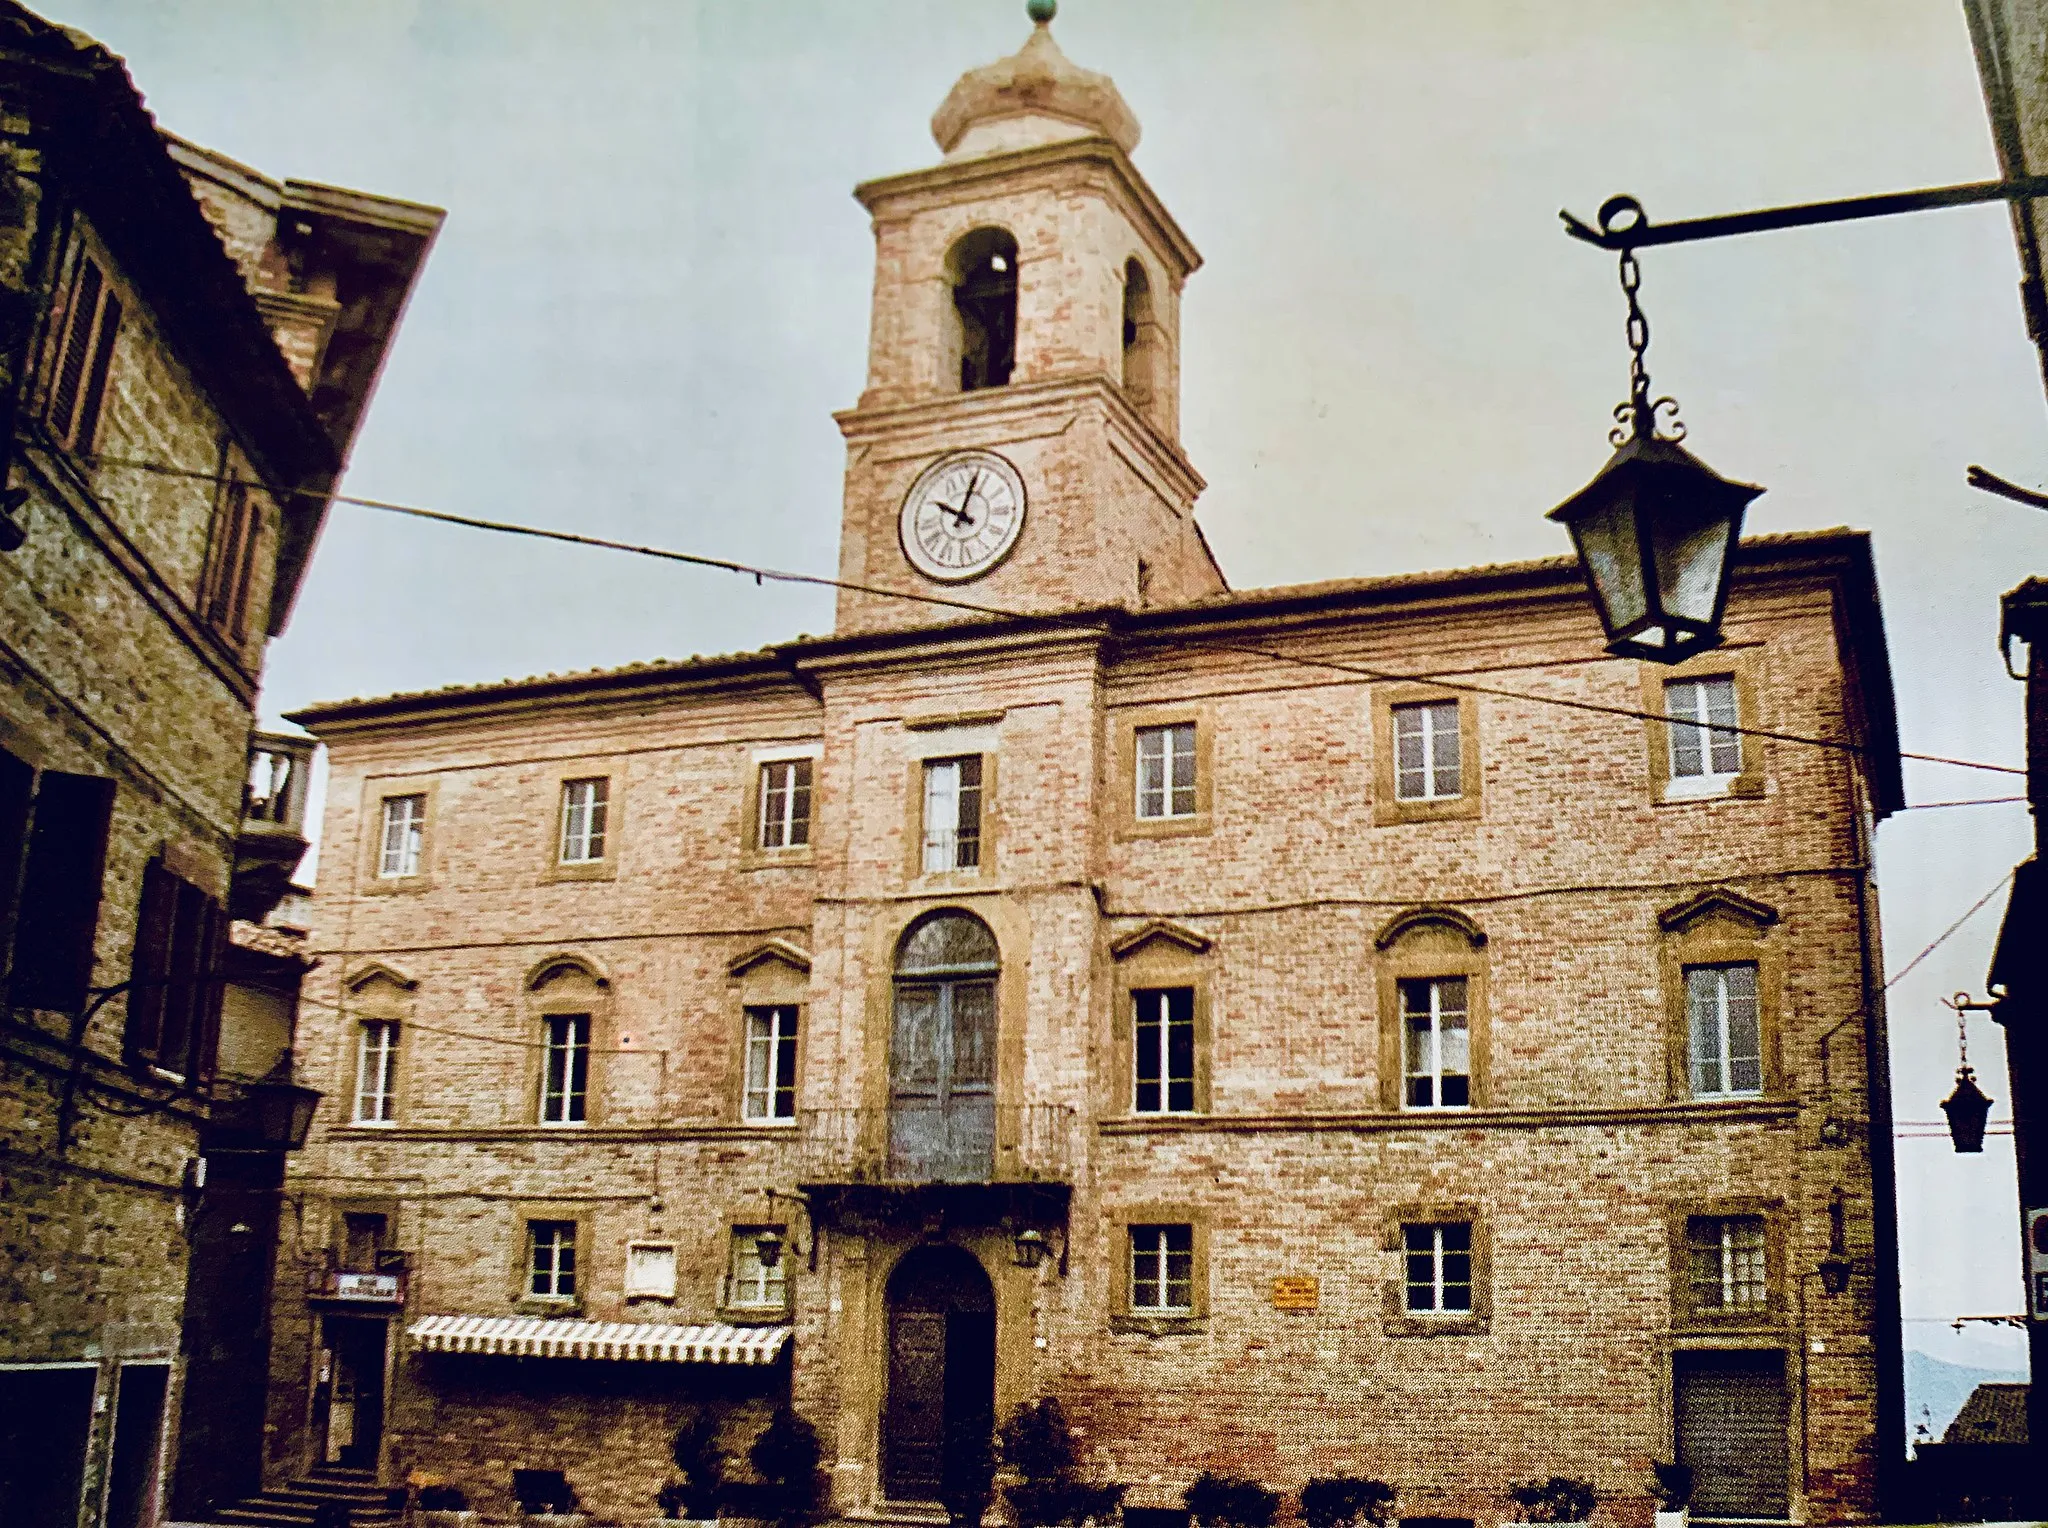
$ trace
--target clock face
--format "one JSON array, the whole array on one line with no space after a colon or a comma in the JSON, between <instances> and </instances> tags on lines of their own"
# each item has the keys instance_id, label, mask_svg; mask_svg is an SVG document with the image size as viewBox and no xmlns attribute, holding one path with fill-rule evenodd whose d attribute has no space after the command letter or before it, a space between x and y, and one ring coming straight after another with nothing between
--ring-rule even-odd
<instances>
[{"instance_id":1,"label":"clock face","mask_svg":"<svg viewBox=\"0 0 2048 1528\"><path fill-rule=\"evenodd\" d=\"M1011 463L990 452L969 451L946 456L925 469L910 489L900 514L899 535L907 559L923 575L942 582L963 582L988 572L1010 551L1022 529L1025 515L1024 483Z\"/></svg>"}]
</instances>

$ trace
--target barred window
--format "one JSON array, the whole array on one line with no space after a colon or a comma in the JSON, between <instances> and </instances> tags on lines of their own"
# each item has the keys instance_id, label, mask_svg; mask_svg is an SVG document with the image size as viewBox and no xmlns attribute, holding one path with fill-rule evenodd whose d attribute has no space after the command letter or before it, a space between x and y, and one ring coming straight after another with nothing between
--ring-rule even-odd
<instances>
[{"instance_id":1,"label":"barred window","mask_svg":"<svg viewBox=\"0 0 2048 1528\"><path fill-rule=\"evenodd\" d=\"M1193 1228L1187 1224L1135 1225L1128 1228L1131 1261L1130 1306L1134 1314L1190 1314L1193 1310Z\"/></svg>"},{"instance_id":2,"label":"barred window","mask_svg":"<svg viewBox=\"0 0 2048 1528\"><path fill-rule=\"evenodd\" d=\"M1724 1217L1690 1217L1687 1223L1691 1288L1695 1307L1710 1310L1756 1309L1768 1304L1768 1262L1764 1217L1747 1215Z\"/></svg>"},{"instance_id":3,"label":"barred window","mask_svg":"<svg viewBox=\"0 0 2048 1528\"><path fill-rule=\"evenodd\" d=\"M1197 811L1196 768L1196 728L1192 722L1172 725L1138 728L1136 734L1136 817L1142 821L1194 816Z\"/></svg>"},{"instance_id":4,"label":"barred window","mask_svg":"<svg viewBox=\"0 0 2048 1528\"><path fill-rule=\"evenodd\" d=\"M1395 796L1400 801L1421 801L1454 798L1462 794L1461 744L1458 701L1442 701L1392 706L1395 744Z\"/></svg>"},{"instance_id":5,"label":"barred window","mask_svg":"<svg viewBox=\"0 0 2048 1528\"><path fill-rule=\"evenodd\" d=\"M604 776L564 781L562 792L559 862L566 865L602 862L606 852L609 780Z\"/></svg>"},{"instance_id":6,"label":"barred window","mask_svg":"<svg viewBox=\"0 0 2048 1528\"><path fill-rule=\"evenodd\" d=\"M1469 1314L1473 1308L1472 1226L1469 1222L1404 1225L1405 1309L1412 1314Z\"/></svg>"}]
</instances>

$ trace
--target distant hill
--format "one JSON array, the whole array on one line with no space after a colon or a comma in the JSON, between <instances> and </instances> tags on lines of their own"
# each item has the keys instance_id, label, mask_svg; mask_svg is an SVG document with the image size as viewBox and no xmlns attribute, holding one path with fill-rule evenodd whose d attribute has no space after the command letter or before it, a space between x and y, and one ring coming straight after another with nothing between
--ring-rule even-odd
<instances>
[{"instance_id":1,"label":"distant hill","mask_svg":"<svg viewBox=\"0 0 2048 1528\"><path fill-rule=\"evenodd\" d=\"M2025 1369L1989 1369L1953 1364L1910 1349L1904 1354L1908 1442L1924 1438L1937 1442L1975 1388L1981 1383L2026 1381ZM1928 1429L1924 1436L1920 1430L1923 1425Z\"/></svg>"}]
</instances>

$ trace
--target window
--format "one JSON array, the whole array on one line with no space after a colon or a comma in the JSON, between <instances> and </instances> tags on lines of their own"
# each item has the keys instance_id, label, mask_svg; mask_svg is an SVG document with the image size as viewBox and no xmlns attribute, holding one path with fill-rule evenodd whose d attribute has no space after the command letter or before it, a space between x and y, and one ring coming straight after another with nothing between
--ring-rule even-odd
<instances>
[{"instance_id":1,"label":"window","mask_svg":"<svg viewBox=\"0 0 2048 1528\"><path fill-rule=\"evenodd\" d=\"M1192 723L1137 729L1136 815L1141 821L1192 816L1197 813L1196 726Z\"/></svg>"},{"instance_id":2,"label":"window","mask_svg":"<svg viewBox=\"0 0 2048 1528\"><path fill-rule=\"evenodd\" d=\"M544 1022L545 1035L539 1120L547 1125L585 1122L590 1054L591 1015L582 1013L546 1015Z\"/></svg>"},{"instance_id":3,"label":"window","mask_svg":"<svg viewBox=\"0 0 2048 1528\"><path fill-rule=\"evenodd\" d=\"M577 1295L576 1268L576 1222L567 1220L534 1220L528 1222L528 1274L525 1291L529 1297L546 1300L572 1301Z\"/></svg>"},{"instance_id":4,"label":"window","mask_svg":"<svg viewBox=\"0 0 2048 1528\"><path fill-rule=\"evenodd\" d=\"M74 274L70 299L66 306L46 408L46 421L61 445L84 455L93 451L111 360L122 316L122 304L109 287L97 263L88 256L81 256Z\"/></svg>"},{"instance_id":5,"label":"window","mask_svg":"<svg viewBox=\"0 0 2048 1528\"><path fill-rule=\"evenodd\" d=\"M219 974L228 921L224 910L200 889L172 873L158 860L145 869L128 997L124 1049L129 1061L181 1080L200 1080L212 1074L218 1042L222 989Z\"/></svg>"},{"instance_id":6,"label":"window","mask_svg":"<svg viewBox=\"0 0 2048 1528\"><path fill-rule=\"evenodd\" d=\"M726 1306L737 1309L783 1309L787 1303L786 1277L788 1256L786 1247L773 1268L764 1267L761 1263L757 1238L766 1226L735 1227L732 1233Z\"/></svg>"},{"instance_id":7,"label":"window","mask_svg":"<svg viewBox=\"0 0 2048 1528\"><path fill-rule=\"evenodd\" d=\"M746 1027L745 1077L742 1116L745 1121L760 1123L795 1119L798 1012L796 1005L749 1006L745 1011Z\"/></svg>"},{"instance_id":8,"label":"window","mask_svg":"<svg viewBox=\"0 0 2048 1528\"><path fill-rule=\"evenodd\" d=\"M1471 1104L1469 1018L1466 978L1450 977L1399 981L1404 1041L1404 1105L1410 1109L1465 1108Z\"/></svg>"},{"instance_id":9,"label":"window","mask_svg":"<svg viewBox=\"0 0 2048 1528\"><path fill-rule=\"evenodd\" d=\"M1193 1112L1195 1108L1195 996L1193 987L1134 990L1132 996L1134 1010L1133 1111L1140 1114Z\"/></svg>"},{"instance_id":10,"label":"window","mask_svg":"<svg viewBox=\"0 0 2048 1528\"><path fill-rule=\"evenodd\" d=\"M1455 798L1463 794L1459 705L1458 701L1433 701L1393 706L1395 754L1395 797L1402 801L1430 801Z\"/></svg>"},{"instance_id":11,"label":"window","mask_svg":"<svg viewBox=\"0 0 2048 1528\"><path fill-rule=\"evenodd\" d=\"M1441 1224L1410 1224L1403 1227L1405 1309L1409 1314L1426 1315L1446 1314L1469 1315L1473 1310L1473 1287L1472 1224L1464 1222Z\"/></svg>"},{"instance_id":12,"label":"window","mask_svg":"<svg viewBox=\"0 0 2048 1528\"><path fill-rule=\"evenodd\" d=\"M1759 1214L1718 1217L1689 1216L1686 1227L1689 1284L1694 1309L1710 1311L1759 1310L1768 1304L1769 1284L1765 1219Z\"/></svg>"},{"instance_id":13,"label":"window","mask_svg":"<svg viewBox=\"0 0 2048 1528\"><path fill-rule=\"evenodd\" d=\"M982 760L977 754L953 759L929 760L924 764L922 869L928 873L978 868L980 864L981 832Z\"/></svg>"},{"instance_id":14,"label":"window","mask_svg":"<svg viewBox=\"0 0 2048 1528\"><path fill-rule=\"evenodd\" d=\"M1732 729L1738 726L1736 684L1732 675L1697 679L1678 679L1665 682L1665 713L1672 721L1668 727L1670 788L1674 794L1724 788L1743 772L1742 735Z\"/></svg>"},{"instance_id":15,"label":"window","mask_svg":"<svg viewBox=\"0 0 2048 1528\"><path fill-rule=\"evenodd\" d=\"M261 519L245 482L232 478L224 486L215 512L207 560L200 587L200 613L204 619L225 635L238 642L246 636L249 598Z\"/></svg>"},{"instance_id":16,"label":"window","mask_svg":"<svg viewBox=\"0 0 2048 1528\"><path fill-rule=\"evenodd\" d=\"M353 1118L356 1123L391 1123L395 1117L395 1081L399 1026L395 1021L374 1020L364 1022L359 1029L358 1057Z\"/></svg>"},{"instance_id":17,"label":"window","mask_svg":"<svg viewBox=\"0 0 2048 1528\"><path fill-rule=\"evenodd\" d=\"M761 766L759 783L760 817L758 828L758 845L763 851L808 846L810 825L813 763L809 758L766 762Z\"/></svg>"},{"instance_id":18,"label":"window","mask_svg":"<svg viewBox=\"0 0 2048 1528\"><path fill-rule=\"evenodd\" d=\"M602 777L566 780L562 788L561 823L559 862L566 865L598 863L605 858L609 779Z\"/></svg>"},{"instance_id":19,"label":"window","mask_svg":"<svg viewBox=\"0 0 2048 1528\"><path fill-rule=\"evenodd\" d=\"M427 800L425 794L386 797L382 803L380 852L378 864L379 878L411 877L420 874Z\"/></svg>"},{"instance_id":20,"label":"window","mask_svg":"<svg viewBox=\"0 0 2048 1528\"><path fill-rule=\"evenodd\" d=\"M378 1265L378 1253L383 1250L388 1232L389 1220L386 1214L374 1212L345 1212L342 1217L342 1269L346 1271L376 1272Z\"/></svg>"},{"instance_id":21,"label":"window","mask_svg":"<svg viewBox=\"0 0 2048 1528\"><path fill-rule=\"evenodd\" d=\"M1193 1283L1193 1227L1186 1224L1134 1225L1128 1228L1130 1251L1130 1309L1135 1315L1188 1315L1194 1312Z\"/></svg>"},{"instance_id":22,"label":"window","mask_svg":"<svg viewBox=\"0 0 2048 1528\"><path fill-rule=\"evenodd\" d=\"M1761 1030L1758 997L1757 967L1753 962L1725 965L1688 967L1685 971L1691 1093L1698 1098L1757 1096L1762 1092Z\"/></svg>"},{"instance_id":23,"label":"window","mask_svg":"<svg viewBox=\"0 0 2048 1528\"><path fill-rule=\"evenodd\" d=\"M11 759L6 821L0 828L7 838L26 837L0 867L7 876L15 912L7 1000L13 1007L77 1013L85 1007L93 969L110 824L116 791L113 779L45 770L35 777L23 762Z\"/></svg>"}]
</instances>

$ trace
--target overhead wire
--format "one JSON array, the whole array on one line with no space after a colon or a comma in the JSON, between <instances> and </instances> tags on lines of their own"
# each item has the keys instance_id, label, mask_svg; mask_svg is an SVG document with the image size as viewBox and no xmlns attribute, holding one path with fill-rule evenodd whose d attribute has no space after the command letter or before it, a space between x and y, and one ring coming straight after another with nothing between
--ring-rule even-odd
<instances>
[{"instance_id":1,"label":"overhead wire","mask_svg":"<svg viewBox=\"0 0 2048 1528\"><path fill-rule=\"evenodd\" d=\"M1884 990L1889 991L1935 952L2001 891L2012 879L2017 870L2009 868L1995 884L1931 942L1884 983Z\"/></svg>"},{"instance_id":2,"label":"overhead wire","mask_svg":"<svg viewBox=\"0 0 2048 1528\"><path fill-rule=\"evenodd\" d=\"M306 488L274 490L257 481L217 472L120 457L95 456L95 464L199 481L236 483L270 492L298 495L482 531L591 547L753 577L757 583L774 582L833 589L913 602L1002 619L1042 623L1099 636L1115 635L1104 622L1061 612L1028 612L956 597L898 589L568 531L495 520L384 500ZM1666 724L1672 718L1650 710L1566 696L1546 695L1457 679L1436 673L1389 670L1204 636L1203 647L1377 681L1429 683L1448 690ZM1708 729L1716 733L1741 735L1859 755L1867 751L1863 744L1741 724L1715 723ZM2018 776L2026 774L2025 768L1949 756L1901 750L1899 757L1913 761Z\"/></svg>"}]
</instances>

